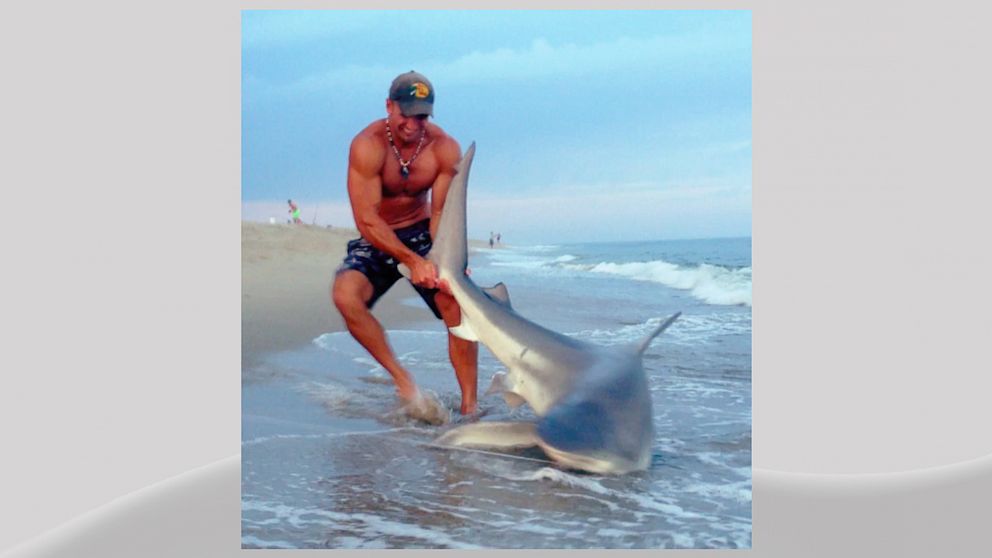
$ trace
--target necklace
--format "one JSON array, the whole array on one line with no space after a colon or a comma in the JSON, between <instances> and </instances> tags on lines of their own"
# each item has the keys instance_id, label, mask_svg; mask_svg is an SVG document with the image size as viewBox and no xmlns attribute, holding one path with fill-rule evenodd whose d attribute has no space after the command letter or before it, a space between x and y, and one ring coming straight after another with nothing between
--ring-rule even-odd
<instances>
[{"instance_id":1,"label":"necklace","mask_svg":"<svg viewBox=\"0 0 992 558\"><path fill-rule=\"evenodd\" d=\"M387 137L396 159L399 163L401 167L400 171L403 179L407 179L409 176L409 166L412 164L419 154L426 138L426 129L422 129L420 140L414 153L408 161L403 161L400 153L393 140L390 127L389 118L385 120Z\"/></svg>"}]
</instances>

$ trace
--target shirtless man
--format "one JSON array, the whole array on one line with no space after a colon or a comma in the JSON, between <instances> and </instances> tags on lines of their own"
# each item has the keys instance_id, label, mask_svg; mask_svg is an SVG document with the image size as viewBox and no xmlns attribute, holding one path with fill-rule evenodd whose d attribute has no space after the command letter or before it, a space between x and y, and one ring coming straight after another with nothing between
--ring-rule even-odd
<instances>
[{"instance_id":1,"label":"shirtless man","mask_svg":"<svg viewBox=\"0 0 992 558\"><path fill-rule=\"evenodd\" d=\"M350 333L392 376L399 396L404 401L413 401L419 393L413 377L399 362L388 343L384 329L370 311L375 302L401 277L396 265L405 264L411 272L411 283L437 317L450 327L460 324L460 311L452 296L439 290L437 271L433 264L424 258L430 249L449 187L461 155L459 144L438 126L428 122L434 99L434 88L423 75L411 71L397 77L392 83L386 105L387 119L374 121L353 139L350 150L347 185L353 214L361 238L349 242L347 256L336 274L332 289L332 300L344 319ZM471 414L477 410L477 343L458 338L448 332L449 355L462 393L461 414Z\"/></svg>"}]
</instances>

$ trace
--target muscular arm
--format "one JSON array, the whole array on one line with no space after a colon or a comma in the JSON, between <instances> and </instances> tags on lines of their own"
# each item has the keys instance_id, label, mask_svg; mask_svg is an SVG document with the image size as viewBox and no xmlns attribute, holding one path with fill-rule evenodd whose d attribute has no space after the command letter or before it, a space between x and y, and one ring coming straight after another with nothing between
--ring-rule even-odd
<instances>
[{"instance_id":1,"label":"muscular arm","mask_svg":"<svg viewBox=\"0 0 992 558\"><path fill-rule=\"evenodd\" d=\"M380 205L382 201L382 182L380 173L385 155L384 149L368 136L360 135L353 140L349 157L347 186L355 223L361 235L376 247L406 265L412 272L411 280L417 285L432 288L436 285L436 272L433 265L403 244L389 225L379 214Z\"/></svg>"}]
</instances>

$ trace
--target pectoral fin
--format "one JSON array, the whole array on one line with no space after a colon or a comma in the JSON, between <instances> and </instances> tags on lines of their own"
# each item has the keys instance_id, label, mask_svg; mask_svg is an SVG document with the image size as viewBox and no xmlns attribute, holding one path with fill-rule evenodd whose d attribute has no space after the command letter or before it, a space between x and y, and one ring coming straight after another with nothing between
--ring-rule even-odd
<instances>
[{"instance_id":1,"label":"pectoral fin","mask_svg":"<svg viewBox=\"0 0 992 558\"><path fill-rule=\"evenodd\" d=\"M486 390L485 395L497 393L501 394L508 405L512 408L516 408L526 402L518 393L512 391L508 383L507 374L502 372L494 375L490 387Z\"/></svg>"},{"instance_id":2,"label":"pectoral fin","mask_svg":"<svg viewBox=\"0 0 992 558\"><path fill-rule=\"evenodd\" d=\"M502 395L508 406L512 408L516 408L526 402L519 394L511 391L505 391Z\"/></svg>"},{"instance_id":3,"label":"pectoral fin","mask_svg":"<svg viewBox=\"0 0 992 558\"><path fill-rule=\"evenodd\" d=\"M493 375L491 384L484 394L485 395L490 395L496 393L504 393L507 389L506 383L507 373L500 372Z\"/></svg>"},{"instance_id":4,"label":"pectoral fin","mask_svg":"<svg viewBox=\"0 0 992 558\"><path fill-rule=\"evenodd\" d=\"M436 439L434 443L439 445L502 449L531 447L537 445L539 440L536 433L536 427L534 423L524 422L481 422L460 426L447 431Z\"/></svg>"}]
</instances>

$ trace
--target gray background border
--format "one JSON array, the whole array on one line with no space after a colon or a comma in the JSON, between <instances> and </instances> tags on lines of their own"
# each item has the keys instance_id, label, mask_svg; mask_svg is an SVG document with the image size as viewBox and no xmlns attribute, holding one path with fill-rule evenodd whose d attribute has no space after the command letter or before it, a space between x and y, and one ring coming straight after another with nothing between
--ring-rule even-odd
<instances>
[{"instance_id":1,"label":"gray background border","mask_svg":"<svg viewBox=\"0 0 992 558\"><path fill-rule=\"evenodd\" d=\"M107 555L217 556L240 552L237 462L239 421L240 8L272 5L234 2L157 4L99 1L7 7L0 42L6 84L0 95L6 158L0 168L7 210L0 232L9 265L3 288L4 364L0 389L3 459L0 550L12 556ZM754 554L759 555L984 554L982 535L992 484L988 358L990 299L986 239L992 237L981 188L992 184L988 162L990 110L988 7L975 1L930 4L895 2L657 2L652 7L752 8L754 47ZM301 2L297 7L332 7L324 2Z\"/></svg>"}]
</instances>

